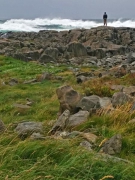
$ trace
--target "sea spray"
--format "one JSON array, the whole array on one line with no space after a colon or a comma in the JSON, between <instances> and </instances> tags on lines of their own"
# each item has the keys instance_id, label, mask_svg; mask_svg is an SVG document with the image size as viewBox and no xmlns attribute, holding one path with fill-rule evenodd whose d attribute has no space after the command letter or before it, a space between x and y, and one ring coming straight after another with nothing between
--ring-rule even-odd
<instances>
[{"instance_id":1,"label":"sea spray","mask_svg":"<svg viewBox=\"0 0 135 180\"><path fill-rule=\"evenodd\" d=\"M101 19L97 19L79 20L70 19L54 18L53 19L47 18L37 18L35 19L17 19L1 20L0 23L0 32L11 31L15 31L38 32L41 30L55 30L60 31L74 29L80 29L84 28L86 29L90 29L94 27L102 26L103 24L103 20ZM130 27L135 28L135 20L133 19L116 19L114 20L108 19L108 26L117 27Z\"/></svg>"}]
</instances>

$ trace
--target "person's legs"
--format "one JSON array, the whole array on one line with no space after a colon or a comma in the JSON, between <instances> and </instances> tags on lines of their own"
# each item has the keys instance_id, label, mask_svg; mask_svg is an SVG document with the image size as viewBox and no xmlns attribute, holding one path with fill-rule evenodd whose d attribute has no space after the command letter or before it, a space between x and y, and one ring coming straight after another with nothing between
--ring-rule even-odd
<instances>
[{"instance_id":1,"label":"person's legs","mask_svg":"<svg viewBox=\"0 0 135 180\"><path fill-rule=\"evenodd\" d=\"M107 19L104 19L104 26L107 26Z\"/></svg>"},{"instance_id":2,"label":"person's legs","mask_svg":"<svg viewBox=\"0 0 135 180\"><path fill-rule=\"evenodd\" d=\"M104 25L105 27L105 23L106 23L104 18Z\"/></svg>"},{"instance_id":3,"label":"person's legs","mask_svg":"<svg viewBox=\"0 0 135 180\"><path fill-rule=\"evenodd\" d=\"M107 25L107 18L106 20L106 27Z\"/></svg>"}]
</instances>

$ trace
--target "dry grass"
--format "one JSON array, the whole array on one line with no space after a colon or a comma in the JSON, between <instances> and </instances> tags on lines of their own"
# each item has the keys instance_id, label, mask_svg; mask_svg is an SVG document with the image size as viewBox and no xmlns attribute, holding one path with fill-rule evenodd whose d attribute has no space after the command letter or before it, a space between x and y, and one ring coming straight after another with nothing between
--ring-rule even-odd
<instances>
[{"instance_id":1,"label":"dry grass","mask_svg":"<svg viewBox=\"0 0 135 180\"><path fill-rule=\"evenodd\" d=\"M111 179L114 179L114 176L108 175L109 176L105 176L99 180Z\"/></svg>"},{"instance_id":2,"label":"dry grass","mask_svg":"<svg viewBox=\"0 0 135 180\"><path fill-rule=\"evenodd\" d=\"M131 110L132 104L131 103L127 103L121 106L118 106L114 109L111 110L111 107L109 107L106 109L102 109L100 112L100 109L98 113L102 116L107 115L109 115L110 121L111 123L112 121L113 125L119 127L125 125L130 121L128 120L131 120L135 113L135 111L130 112L132 111Z\"/></svg>"}]
</instances>

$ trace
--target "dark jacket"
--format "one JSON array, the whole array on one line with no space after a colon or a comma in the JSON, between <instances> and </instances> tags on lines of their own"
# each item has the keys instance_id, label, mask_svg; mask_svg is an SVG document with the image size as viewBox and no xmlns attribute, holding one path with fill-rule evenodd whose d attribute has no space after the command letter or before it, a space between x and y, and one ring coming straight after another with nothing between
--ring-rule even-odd
<instances>
[{"instance_id":1,"label":"dark jacket","mask_svg":"<svg viewBox=\"0 0 135 180\"><path fill-rule=\"evenodd\" d=\"M103 19L107 19L107 14L104 14L103 17Z\"/></svg>"}]
</instances>

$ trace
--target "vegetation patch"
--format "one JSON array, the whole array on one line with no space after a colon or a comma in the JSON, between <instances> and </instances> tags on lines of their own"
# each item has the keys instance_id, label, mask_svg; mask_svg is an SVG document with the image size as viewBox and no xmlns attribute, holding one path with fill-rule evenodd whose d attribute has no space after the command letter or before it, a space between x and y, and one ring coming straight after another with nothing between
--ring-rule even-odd
<instances>
[{"instance_id":1,"label":"vegetation patch","mask_svg":"<svg viewBox=\"0 0 135 180\"><path fill-rule=\"evenodd\" d=\"M79 145L85 139L79 136L72 139L53 138L48 138L48 133L57 119L60 105L56 93L57 88L63 85L70 85L81 94L88 96L94 94L103 97L112 97L115 91L110 88L110 84L121 84L134 85L134 75L127 76L118 79L113 77L99 78L84 82L81 84L77 84L75 75L74 74L67 65L60 65L50 64L42 65L35 62L25 62L8 57L0 56L0 118L4 123L6 127L6 131L0 135L0 180L44 180L48 179L53 180L101 180L105 179L124 180L133 179L135 175L135 141L134 124L129 124L129 121L135 117L135 112L129 113L132 104L127 104L118 107L110 113L104 111L100 111L96 114L89 117L88 121L76 127L73 131L86 132L90 131L99 136L93 151L89 151ZM106 161L103 157L98 156L101 144L106 140L118 133L122 134L122 151L116 157L125 159L134 163L132 164L120 161L116 162L110 160ZM31 121L42 122L44 127L44 135L46 138L42 140L33 140L29 138L22 140L17 135L14 130L18 123L24 121ZM49 73L54 77L51 79L44 79L40 81L37 80L39 76L46 72ZM9 83L11 79L15 79L19 82L12 86ZM83 67L82 72L88 72L94 68ZM25 84L23 81L35 79L37 82ZM28 101L32 103L30 107L26 109ZM62 80L55 77L62 76Z\"/></svg>"}]
</instances>

